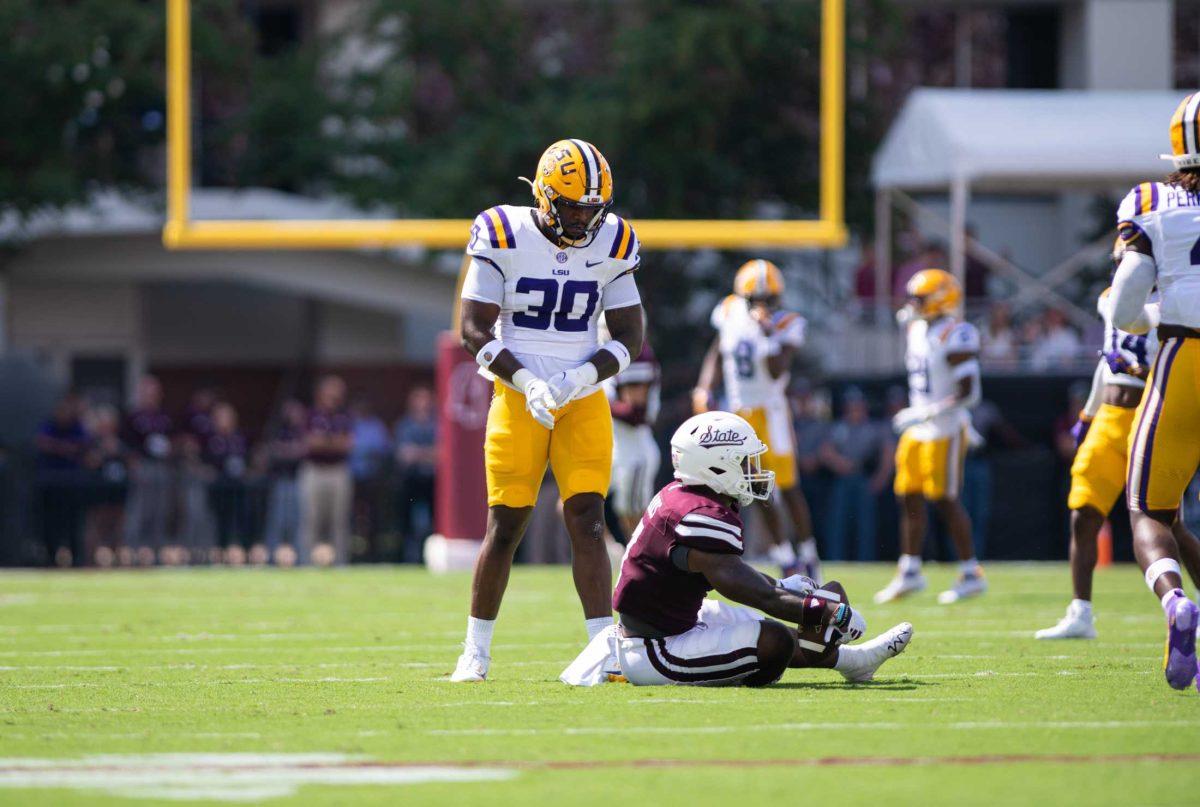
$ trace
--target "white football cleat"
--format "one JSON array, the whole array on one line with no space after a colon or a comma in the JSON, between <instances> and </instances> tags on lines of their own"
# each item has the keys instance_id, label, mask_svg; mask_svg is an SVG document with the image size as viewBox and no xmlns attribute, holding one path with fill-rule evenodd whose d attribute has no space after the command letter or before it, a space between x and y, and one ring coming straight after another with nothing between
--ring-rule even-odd
<instances>
[{"instance_id":1,"label":"white football cleat","mask_svg":"<svg viewBox=\"0 0 1200 807\"><path fill-rule=\"evenodd\" d=\"M862 683L872 680L877 669L885 662L903 652L911 641L914 629L911 623L903 622L877 637L863 644L855 646L840 646L839 651L839 658L836 668L847 681L853 683Z\"/></svg>"},{"instance_id":2,"label":"white football cleat","mask_svg":"<svg viewBox=\"0 0 1200 807\"><path fill-rule=\"evenodd\" d=\"M938 602L943 605L952 604L968 598L979 596L987 591L987 584L981 572L961 575L951 589L939 593Z\"/></svg>"},{"instance_id":3,"label":"white football cleat","mask_svg":"<svg viewBox=\"0 0 1200 807\"><path fill-rule=\"evenodd\" d=\"M1097 635L1094 624L1092 611L1077 607L1073 601L1068 607L1066 614L1056 625L1050 628L1040 630L1035 633L1035 638L1041 640L1070 639L1095 639Z\"/></svg>"},{"instance_id":4,"label":"white football cleat","mask_svg":"<svg viewBox=\"0 0 1200 807\"><path fill-rule=\"evenodd\" d=\"M456 667L449 680L453 682L466 683L478 683L486 680L490 662L489 656L479 654L473 646L465 646L463 653L459 657Z\"/></svg>"},{"instance_id":5,"label":"white football cleat","mask_svg":"<svg viewBox=\"0 0 1200 807\"><path fill-rule=\"evenodd\" d=\"M897 574L887 586L874 595L874 603L879 604L884 604L924 590L927 586L927 581L920 571L903 574Z\"/></svg>"}]
</instances>

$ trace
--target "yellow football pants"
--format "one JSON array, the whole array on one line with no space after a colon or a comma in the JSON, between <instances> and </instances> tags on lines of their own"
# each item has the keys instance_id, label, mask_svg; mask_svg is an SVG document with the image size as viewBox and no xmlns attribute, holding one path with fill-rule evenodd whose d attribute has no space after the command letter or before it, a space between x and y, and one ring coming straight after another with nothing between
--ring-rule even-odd
<instances>
[{"instance_id":1,"label":"yellow football pants","mask_svg":"<svg viewBox=\"0 0 1200 807\"><path fill-rule=\"evenodd\" d=\"M487 420L485 446L485 467L489 506L501 505L516 508L533 506L549 462L564 501L577 494L591 492L604 496L609 488L612 460L613 434L610 406L604 393L601 389L583 398L572 401L556 412L554 429L550 430L535 421L525 407L525 395L497 381Z\"/></svg>"},{"instance_id":2,"label":"yellow football pants","mask_svg":"<svg viewBox=\"0 0 1200 807\"><path fill-rule=\"evenodd\" d=\"M1137 410L1135 424L1131 434L1126 488L1129 509L1145 512L1177 509L1187 487L1200 465L1200 339L1175 337L1164 340L1148 378L1147 389Z\"/></svg>"},{"instance_id":3,"label":"yellow football pants","mask_svg":"<svg viewBox=\"0 0 1200 807\"><path fill-rule=\"evenodd\" d=\"M762 456L762 466L764 470L775 472L775 485L778 490L789 490L797 485L797 472L792 424L786 403L781 407L759 407L739 410L737 414L749 422L757 435L767 445L768 451Z\"/></svg>"},{"instance_id":4,"label":"yellow football pants","mask_svg":"<svg viewBox=\"0 0 1200 807\"><path fill-rule=\"evenodd\" d=\"M1136 413L1135 409L1103 404L1098 411L1085 437L1076 453L1071 469L1071 484L1067 507L1073 511L1088 506L1105 515L1110 512L1125 485L1129 437Z\"/></svg>"},{"instance_id":5,"label":"yellow football pants","mask_svg":"<svg viewBox=\"0 0 1200 807\"><path fill-rule=\"evenodd\" d=\"M967 446L965 429L950 437L931 440L919 440L911 436L911 429L901 436L896 451L896 473L894 483L894 492L896 496L921 495L928 500L957 499L961 490L962 478Z\"/></svg>"}]
</instances>

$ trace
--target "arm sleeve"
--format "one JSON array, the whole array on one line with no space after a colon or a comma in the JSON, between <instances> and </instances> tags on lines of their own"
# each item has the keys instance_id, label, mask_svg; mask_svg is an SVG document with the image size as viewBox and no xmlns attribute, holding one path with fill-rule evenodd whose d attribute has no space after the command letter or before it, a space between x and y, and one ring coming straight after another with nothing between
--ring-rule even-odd
<instances>
[{"instance_id":1,"label":"arm sleeve","mask_svg":"<svg viewBox=\"0 0 1200 807\"><path fill-rule=\"evenodd\" d=\"M1113 280L1112 292L1108 297L1112 323L1117 328L1132 333L1145 333L1151 327L1146 307L1146 300L1155 283L1157 272L1154 260L1148 256L1139 252L1127 251L1122 259Z\"/></svg>"},{"instance_id":2,"label":"arm sleeve","mask_svg":"<svg viewBox=\"0 0 1200 807\"><path fill-rule=\"evenodd\" d=\"M482 256L474 256L471 261L468 268L461 295L463 299L471 300L499 305L503 304L505 285L505 279L503 273L497 264L489 258Z\"/></svg>"},{"instance_id":3,"label":"arm sleeve","mask_svg":"<svg viewBox=\"0 0 1200 807\"><path fill-rule=\"evenodd\" d=\"M1102 402L1102 391L1104 384L1104 375L1103 371L1107 363L1102 359L1098 363L1093 375L1091 388L1087 399L1081 413L1089 419L1093 418L1098 411Z\"/></svg>"},{"instance_id":4,"label":"arm sleeve","mask_svg":"<svg viewBox=\"0 0 1200 807\"><path fill-rule=\"evenodd\" d=\"M631 268L623 272L608 283L602 290L603 308L606 311L640 304L641 300L634 276L634 269Z\"/></svg>"},{"instance_id":5,"label":"arm sleeve","mask_svg":"<svg viewBox=\"0 0 1200 807\"><path fill-rule=\"evenodd\" d=\"M673 546L684 546L708 552L742 555L743 549L742 526L739 519L724 510L702 507L686 513L674 528Z\"/></svg>"}]
</instances>

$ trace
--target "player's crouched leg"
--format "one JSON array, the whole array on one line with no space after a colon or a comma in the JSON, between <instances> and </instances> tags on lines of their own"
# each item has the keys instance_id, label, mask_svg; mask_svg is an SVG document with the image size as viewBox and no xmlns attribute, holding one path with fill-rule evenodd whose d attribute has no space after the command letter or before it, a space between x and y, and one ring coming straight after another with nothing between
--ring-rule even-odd
<instances>
[{"instance_id":1,"label":"player's crouched leg","mask_svg":"<svg viewBox=\"0 0 1200 807\"><path fill-rule=\"evenodd\" d=\"M765 686L777 682L791 663L797 651L797 642L793 631L780 623L765 619L761 624L757 647L758 653L759 670L743 679L743 685L749 687Z\"/></svg>"},{"instance_id":2,"label":"player's crouched leg","mask_svg":"<svg viewBox=\"0 0 1200 807\"><path fill-rule=\"evenodd\" d=\"M773 668L782 638L774 635L767 639L772 656L769 664L760 658L760 641L766 621L754 610L706 599L699 614L700 623L682 634L661 638L625 637L617 642L622 672L631 684L643 686L669 685L732 686L747 685L752 677L762 685L778 679L783 669ZM768 667L773 667L768 681Z\"/></svg>"}]
</instances>

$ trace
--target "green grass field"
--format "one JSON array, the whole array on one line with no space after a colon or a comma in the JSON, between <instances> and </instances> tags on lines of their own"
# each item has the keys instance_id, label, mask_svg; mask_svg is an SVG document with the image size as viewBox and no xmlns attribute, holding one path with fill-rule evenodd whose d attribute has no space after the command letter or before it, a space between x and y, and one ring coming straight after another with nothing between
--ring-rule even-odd
<instances>
[{"instance_id":1,"label":"green grass field","mask_svg":"<svg viewBox=\"0 0 1200 807\"><path fill-rule=\"evenodd\" d=\"M464 627L469 578L393 568L286 571L245 569L86 573L0 573L0 804L66 805L138 803L193 797L196 801L267 800L272 804L326 804L617 805L633 800L662 804L1189 804L1200 802L1200 693L1172 691L1161 678L1162 613L1132 566L1102 570L1097 579L1098 642L1036 643L1031 633L1056 621L1069 598L1064 565L991 566L991 595L956 607L937 606L933 592L950 581L950 568L931 571L931 592L892 607L864 607L872 634L906 618L916 625L908 653L885 666L875 684L850 687L834 673L795 671L769 690L605 687L573 690L556 677L583 644L582 622L566 568L524 568L515 572L497 630L491 681L473 686L447 684ZM892 570L881 565L829 568L862 604Z\"/></svg>"}]
</instances>

